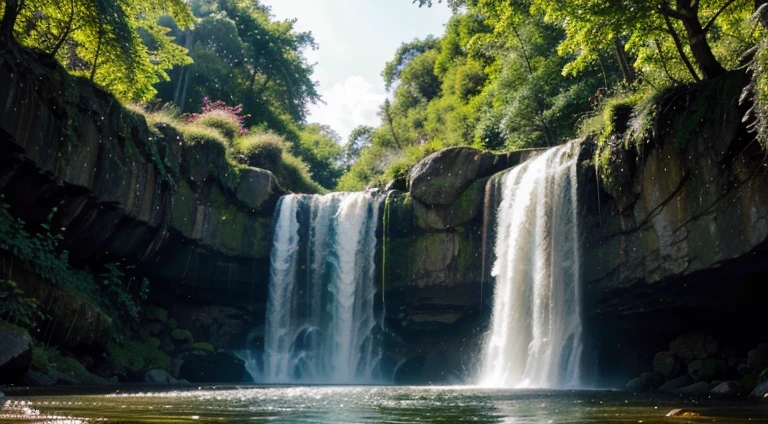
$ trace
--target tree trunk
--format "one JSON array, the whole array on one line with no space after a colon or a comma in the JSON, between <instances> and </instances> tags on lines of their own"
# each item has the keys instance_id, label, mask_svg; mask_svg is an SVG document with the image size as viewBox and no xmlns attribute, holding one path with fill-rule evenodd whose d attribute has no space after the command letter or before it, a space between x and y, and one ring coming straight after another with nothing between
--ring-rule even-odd
<instances>
[{"instance_id":1,"label":"tree trunk","mask_svg":"<svg viewBox=\"0 0 768 424\"><path fill-rule=\"evenodd\" d=\"M94 58L94 63L93 61L90 77L90 82L94 82L96 72L100 53L101 51L103 39L103 30L104 29L100 28L98 37L97 46Z\"/></svg>"},{"instance_id":2,"label":"tree trunk","mask_svg":"<svg viewBox=\"0 0 768 424\"><path fill-rule=\"evenodd\" d=\"M692 6L689 0L678 0L678 11L680 14L680 18L687 32L690 49L695 61L706 79L711 79L726 73L726 71L716 58L711 49L706 38L706 31L699 20L698 13L698 6Z\"/></svg>"},{"instance_id":3,"label":"tree trunk","mask_svg":"<svg viewBox=\"0 0 768 424\"><path fill-rule=\"evenodd\" d=\"M0 36L6 40L10 40L13 39L13 30L17 19L24 5L24 0L6 0L4 10L4 14L2 19L0 22Z\"/></svg>"},{"instance_id":4,"label":"tree trunk","mask_svg":"<svg viewBox=\"0 0 768 424\"><path fill-rule=\"evenodd\" d=\"M614 44L615 50L617 57L617 61L620 67L625 83L630 84L634 83L635 79L633 70L626 57L624 46L618 38L614 38Z\"/></svg>"},{"instance_id":5,"label":"tree trunk","mask_svg":"<svg viewBox=\"0 0 768 424\"><path fill-rule=\"evenodd\" d=\"M758 22L764 27L762 28L768 29L768 0L755 0L755 8L754 6L755 13L761 13L758 17Z\"/></svg>"},{"instance_id":6,"label":"tree trunk","mask_svg":"<svg viewBox=\"0 0 768 424\"><path fill-rule=\"evenodd\" d=\"M385 100L384 109L385 115L387 119L390 130L394 140L398 148L401 149L402 147L395 130L393 120L390 109L390 104L389 100Z\"/></svg>"},{"instance_id":7,"label":"tree trunk","mask_svg":"<svg viewBox=\"0 0 768 424\"><path fill-rule=\"evenodd\" d=\"M676 48L679 54L681 59L691 75L696 82L701 81L697 73L684 50L682 43L673 25L668 16L664 15L664 19L669 32L673 39Z\"/></svg>"}]
</instances>

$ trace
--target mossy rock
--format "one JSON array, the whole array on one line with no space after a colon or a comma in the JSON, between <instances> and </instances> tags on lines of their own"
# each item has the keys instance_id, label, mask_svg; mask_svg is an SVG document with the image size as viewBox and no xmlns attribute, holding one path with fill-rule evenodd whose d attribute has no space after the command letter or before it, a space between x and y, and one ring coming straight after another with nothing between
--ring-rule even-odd
<instances>
[{"instance_id":1,"label":"mossy rock","mask_svg":"<svg viewBox=\"0 0 768 424\"><path fill-rule=\"evenodd\" d=\"M186 344L190 344L194 343L194 339L191 333L187 330L180 329L176 329L172 331L171 336L174 342L182 342Z\"/></svg>"},{"instance_id":2,"label":"mossy rock","mask_svg":"<svg viewBox=\"0 0 768 424\"><path fill-rule=\"evenodd\" d=\"M154 305L149 305L144 308L144 314L147 319L151 321L156 321L162 323L166 323L168 320L168 311L164 309Z\"/></svg>"},{"instance_id":3,"label":"mossy rock","mask_svg":"<svg viewBox=\"0 0 768 424\"><path fill-rule=\"evenodd\" d=\"M191 345L191 349L189 349L193 352L197 352L205 354L213 354L214 352L214 348L212 344L205 342L196 342Z\"/></svg>"},{"instance_id":4,"label":"mossy rock","mask_svg":"<svg viewBox=\"0 0 768 424\"><path fill-rule=\"evenodd\" d=\"M166 324L168 328L174 330L178 328L178 324L176 320L177 319L172 318L168 320Z\"/></svg>"},{"instance_id":5,"label":"mossy rock","mask_svg":"<svg viewBox=\"0 0 768 424\"><path fill-rule=\"evenodd\" d=\"M49 360L48 355L45 349L38 347L33 347L32 354L32 360L31 367L33 370L42 372L46 374L50 372L52 368Z\"/></svg>"},{"instance_id":6,"label":"mossy rock","mask_svg":"<svg viewBox=\"0 0 768 424\"><path fill-rule=\"evenodd\" d=\"M115 374L121 375L125 377L142 375L147 371L154 369L161 369L168 372L172 371L172 362L170 357L159 349L161 343L159 339L152 337L142 340L130 340L119 344L115 343L110 343L107 348L107 363L109 371Z\"/></svg>"},{"instance_id":7,"label":"mossy rock","mask_svg":"<svg viewBox=\"0 0 768 424\"><path fill-rule=\"evenodd\" d=\"M110 381L90 373L79 361L71 357L63 356L58 350L51 348L44 352L46 359L50 363L48 371L50 374L54 371L65 374L72 377L80 383L87 384L105 384L110 383Z\"/></svg>"}]
</instances>

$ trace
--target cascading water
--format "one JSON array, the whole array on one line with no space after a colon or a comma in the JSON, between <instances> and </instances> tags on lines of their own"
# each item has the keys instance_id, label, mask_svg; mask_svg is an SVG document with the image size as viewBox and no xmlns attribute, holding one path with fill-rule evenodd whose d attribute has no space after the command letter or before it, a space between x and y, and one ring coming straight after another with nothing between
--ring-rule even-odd
<instances>
[{"instance_id":1,"label":"cascading water","mask_svg":"<svg viewBox=\"0 0 768 424\"><path fill-rule=\"evenodd\" d=\"M335 193L319 196L288 195L280 198L273 240L265 338L264 373L265 381L273 383L372 383L381 353L376 343L374 305L376 291L374 283L376 236L380 200L370 193Z\"/></svg>"},{"instance_id":2,"label":"cascading water","mask_svg":"<svg viewBox=\"0 0 768 424\"><path fill-rule=\"evenodd\" d=\"M500 185L501 200L496 211L495 260L491 273L495 280L491 326L484 343L479 385L490 387L531 387L548 388L579 385L582 344L582 334L579 287L580 283L580 253L577 192L577 152L571 144L551 149L505 173L495 183Z\"/></svg>"}]
</instances>

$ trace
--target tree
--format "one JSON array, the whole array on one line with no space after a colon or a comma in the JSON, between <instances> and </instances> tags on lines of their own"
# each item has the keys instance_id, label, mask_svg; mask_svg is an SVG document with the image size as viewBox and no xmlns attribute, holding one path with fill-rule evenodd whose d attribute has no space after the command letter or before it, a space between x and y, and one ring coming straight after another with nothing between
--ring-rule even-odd
<instances>
[{"instance_id":1,"label":"tree","mask_svg":"<svg viewBox=\"0 0 768 424\"><path fill-rule=\"evenodd\" d=\"M372 145L373 141L373 135L375 130L372 126L360 125L352 130L344 147L344 160L343 160L345 169L349 169L352 164L356 162L359 157L362 150Z\"/></svg>"},{"instance_id":2,"label":"tree","mask_svg":"<svg viewBox=\"0 0 768 424\"><path fill-rule=\"evenodd\" d=\"M439 40L430 35L423 39L416 39L410 42L402 44L396 52L393 60L386 63L382 73L387 91L391 90L399 80L402 72L413 59L422 54L437 47Z\"/></svg>"},{"instance_id":3,"label":"tree","mask_svg":"<svg viewBox=\"0 0 768 424\"><path fill-rule=\"evenodd\" d=\"M298 142L293 145L293 152L308 164L314 180L323 187L329 189L334 188L343 171L341 166L343 153L341 145L341 138L330 126L318 124L307 124L300 130Z\"/></svg>"},{"instance_id":4,"label":"tree","mask_svg":"<svg viewBox=\"0 0 768 424\"><path fill-rule=\"evenodd\" d=\"M149 100L155 93L153 85L159 81L168 79L167 71L175 65L191 62L185 49L175 44L167 34L170 29L157 23L160 16L170 16L179 26L188 27L194 22L192 15L184 0L11 0L6 2L5 9L13 9L14 2L17 8L3 18L4 31L13 23L13 34L19 42L55 57L74 74L85 76L117 95L121 100L134 101Z\"/></svg>"},{"instance_id":5,"label":"tree","mask_svg":"<svg viewBox=\"0 0 768 424\"><path fill-rule=\"evenodd\" d=\"M294 121L302 122L305 118L307 105L321 100L312 76L313 68L306 60L303 50L317 47L311 33L294 31L295 21L276 21L270 14L269 9L256 1L234 0L194 0L189 4L199 20L193 31L176 31L178 44L188 46L195 63L173 70L171 83L158 86L161 98L167 101L175 101L182 111L196 111L203 98L222 100L231 104L243 104L244 112L251 116L247 124L262 126L292 139L298 138L298 129L294 128Z\"/></svg>"}]
</instances>

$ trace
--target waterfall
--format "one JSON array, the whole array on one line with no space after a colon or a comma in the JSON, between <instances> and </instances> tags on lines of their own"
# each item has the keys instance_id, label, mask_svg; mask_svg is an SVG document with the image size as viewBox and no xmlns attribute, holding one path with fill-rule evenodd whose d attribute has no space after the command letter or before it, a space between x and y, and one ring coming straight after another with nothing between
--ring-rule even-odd
<instances>
[{"instance_id":1,"label":"waterfall","mask_svg":"<svg viewBox=\"0 0 768 424\"><path fill-rule=\"evenodd\" d=\"M264 371L265 381L273 383L369 383L375 380L375 370L381 355L374 332L377 322L374 315L376 230L380 200L370 193L334 193L320 196L296 195L283 196L279 201L272 248L265 338Z\"/></svg>"},{"instance_id":2,"label":"waterfall","mask_svg":"<svg viewBox=\"0 0 768 424\"><path fill-rule=\"evenodd\" d=\"M484 341L479 384L489 387L534 387L549 388L579 385L582 342L580 299L580 253L577 192L577 150L570 144L553 148L503 174L496 182L502 196L496 210L495 259L491 273L495 279L491 327Z\"/></svg>"}]
</instances>

